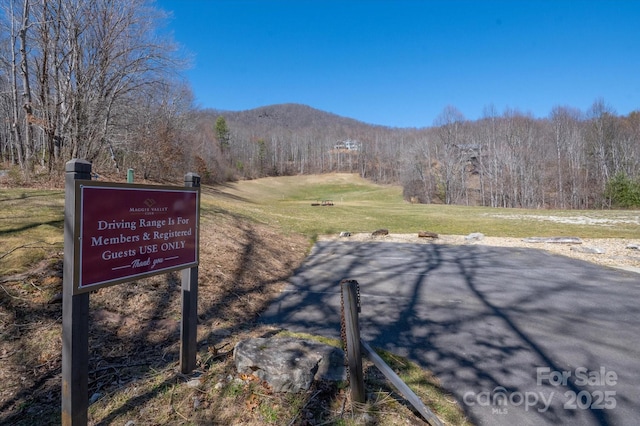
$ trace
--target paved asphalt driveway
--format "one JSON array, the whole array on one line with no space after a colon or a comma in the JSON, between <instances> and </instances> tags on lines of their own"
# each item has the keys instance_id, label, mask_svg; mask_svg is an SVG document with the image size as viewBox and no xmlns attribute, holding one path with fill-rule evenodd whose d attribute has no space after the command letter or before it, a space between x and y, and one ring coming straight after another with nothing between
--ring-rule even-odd
<instances>
[{"instance_id":1,"label":"paved asphalt driveway","mask_svg":"<svg viewBox=\"0 0 640 426\"><path fill-rule=\"evenodd\" d=\"M435 373L444 387L454 394L473 422L482 425L640 425L640 275L602 267L533 249L488 247L480 245L459 246L373 242L328 241L318 243L281 296L264 314L263 322L289 329L336 337L340 335L340 280L355 279L360 283L362 310L360 321L362 338L373 345L407 357Z\"/></svg>"}]
</instances>

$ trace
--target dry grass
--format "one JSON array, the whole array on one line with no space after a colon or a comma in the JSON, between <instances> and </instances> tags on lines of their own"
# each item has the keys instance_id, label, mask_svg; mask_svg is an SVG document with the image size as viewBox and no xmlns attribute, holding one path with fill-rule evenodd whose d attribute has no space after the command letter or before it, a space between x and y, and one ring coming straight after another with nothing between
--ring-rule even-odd
<instances>
[{"instance_id":1,"label":"dry grass","mask_svg":"<svg viewBox=\"0 0 640 426\"><path fill-rule=\"evenodd\" d=\"M180 287L178 275L174 273L98 290L90 295L90 368L89 387L91 395L101 395L109 407L108 414L91 408L91 424L117 424L123 419L135 419L141 423L167 423L161 418L136 414L139 408L149 404L167 405L154 399L166 385L180 387L185 378L174 372L179 352ZM244 333L252 333L257 314L263 310L303 259L309 247L308 239L297 235L283 236L268 227L219 211L203 214L201 222L201 252L199 306L199 343L204 355L217 348L227 352ZM61 305L54 295L61 291L62 252L56 250L44 252L47 268L33 268L38 262L3 264L2 287L0 291L0 382L0 424L56 424L60 422ZM25 246L24 251L34 250L29 242L43 237L32 233L31 217L18 215L3 218L3 227L3 252L11 251L5 247ZM30 204L37 198L28 196L21 199L23 208L38 210L38 203ZM0 197L11 204L16 197L7 196L3 190ZM181 419L177 412L166 421L175 422ZM60 192L50 196L57 199L61 216ZM108 396L125 402L120 406ZM161 378L164 385L153 384ZM152 386L148 388L147 378L151 378Z\"/></svg>"},{"instance_id":2,"label":"dry grass","mask_svg":"<svg viewBox=\"0 0 640 426\"><path fill-rule=\"evenodd\" d=\"M53 252L62 250L63 236L62 237L64 198L62 191L48 191L18 190L0 190L0 237L0 277L4 277L38 267L39 262L48 257Z\"/></svg>"},{"instance_id":3,"label":"dry grass","mask_svg":"<svg viewBox=\"0 0 640 426\"><path fill-rule=\"evenodd\" d=\"M201 252L198 315L198 369L193 375L185 376L178 371L180 304L179 276L175 273L101 289L90 295L89 419L91 425L136 424L318 425L323 424L354 425L375 419L381 425L424 424L419 418L369 366L367 374L372 393L364 415L353 412L348 391L341 384L318 383L307 394L287 395L275 394L251 377L237 376L230 353L237 342L248 337L269 336L280 331L256 325L256 320L304 259L310 247L310 238L251 218L237 205L245 202L237 198L233 209L228 208L232 196L210 188L204 191L201 216ZM61 344L62 310L59 297L62 278L62 220L63 196L60 191L0 190L3 209L0 231L2 235L0 269L0 424L25 425L60 424ZM454 401L442 403L441 411L451 424L464 424L464 417ZM418 392L438 392L446 398L433 378L413 380ZM399 373L411 367L398 365Z\"/></svg>"},{"instance_id":4,"label":"dry grass","mask_svg":"<svg viewBox=\"0 0 640 426\"><path fill-rule=\"evenodd\" d=\"M639 239L638 212L543 212L555 220L540 219L541 212L408 204L401 200L400 188L373 185L353 175L338 174L325 176L272 178L202 189L198 353L198 371L187 377L178 373L180 306L179 277L174 273L98 290L90 295L90 425L126 424L131 420L137 425L165 424L286 425L356 425L374 421L381 425L424 424L371 365L365 363L368 403L356 414L344 384L317 383L307 394L276 395L256 379L236 374L230 354L236 342L248 337L271 336L281 331L258 326L256 320L304 259L316 236L343 230L369 232L384 227L395 233L436 232L442 234L463 234L479 231L489 236L574 235L584 238L611 237ZM60 424L61 309L63 197L61 190L1 189L0 198L0 425ZM460 408L428 373L389 353L382 356L447 424L468 424ZM312 202L329 198L336 203L331 207L310 207ZM609 221L605 226L594 226L579 218Z\"/></svg>"}]
</instances>

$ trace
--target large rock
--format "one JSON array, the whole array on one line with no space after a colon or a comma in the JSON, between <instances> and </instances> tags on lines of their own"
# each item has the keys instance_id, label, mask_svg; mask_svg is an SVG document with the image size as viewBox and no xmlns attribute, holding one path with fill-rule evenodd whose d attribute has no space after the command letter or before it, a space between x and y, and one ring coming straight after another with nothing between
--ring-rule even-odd
<instances>
[{"instance_id":1,"label":"large rock","mask_svg":"<svg viewBox=\"0 0 640 426\"><path fill-rule=\"evenodd\" d=\"M574 251L581 253L592 254L602 254L606 253L606 250L598 247L580 246L572 246L569 250Z\"/></svg>"},{"instance_id":2,"label":"large rock","mask_svg":"<svg viewBox=\"0 0 640 426\"><path fill-rule=\"evenodd\" d=\"M582 244L582 240L578 237L530 237L522 239L523 242L532 243L543 243L564 244Z\"/></svg>"},{"instance_id":3,"label":"large rock","mask_svg":"<svg viewBox=\"0 0 640 426\"><path fill-rule=\"evenodd\" d=\"M483 233L477 232L473 232L475 233L471 233L466 236L465 235L465 240L470 241L480 241L484 239L485 235Z\"/></svg>"},{"instance_id":4,"label":"large rock","mask_svg":"<svg viewBox=\"0 0 640 426\"><path fill-rule=\"evenodd\" d=\"M436 233L427 231L421 231L418 233L418 237L421 238L425 238L438 239L439 237L440 236Z\"/></svg>"},{"instance_id":5,"label":"large rock","mask_svg":"<svg viewBox=\"0 0 640 426\"><path fill-rule=\"evenodd\" d=\"M253 338L239 342L234 349L234 359L238 373L251 374L267 382L275 392L296 392L308 390L314 380L322 380L341 381L346 380L346 369L344 365L344 352L340 349L314 341L291 338Z\"/></svg>"},{"instance_id":6,"label":"large rock","mask_svg":"<svg viewBox=\"0 0 640 426\"><path fill-rule=\"evenodd\" d=\"M386 236L389 234L389 230L387 229L379 229L375 231L372 234L373 237L382 236Z\"/></svg>"}]
</instances>

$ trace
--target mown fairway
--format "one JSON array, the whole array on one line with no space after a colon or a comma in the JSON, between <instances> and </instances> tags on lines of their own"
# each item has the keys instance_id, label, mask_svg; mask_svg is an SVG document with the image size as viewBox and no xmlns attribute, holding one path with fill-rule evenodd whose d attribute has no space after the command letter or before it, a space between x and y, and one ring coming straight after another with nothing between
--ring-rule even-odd
<instances>
[{"instance_id":1,"label":"mown fairway","mask_svg":"<svg viewBox=\"0 0 640 426\"><path fill-rule=\"evenodd\" d=\"M583 238L640 238L640 211L599 210L579 211L532 210L518 209L500 209L480 207L410 204L402 199L401 187L376 185L351 174L332 174L319 176L300 176L269 178L240 182L204 191L213 197L203 197L203 210L221 208L259 221L280 227L284 230L301 233L310 237L347 231L355 233L370 232L383 227L393 233L416 233L420 231L428 231L446 234L465 235L472 232L481 232L488 236L520 237L539 236L577 236ZM321 200L333 200L334 206L311 206Z\"/></svg>"}]
</instances>

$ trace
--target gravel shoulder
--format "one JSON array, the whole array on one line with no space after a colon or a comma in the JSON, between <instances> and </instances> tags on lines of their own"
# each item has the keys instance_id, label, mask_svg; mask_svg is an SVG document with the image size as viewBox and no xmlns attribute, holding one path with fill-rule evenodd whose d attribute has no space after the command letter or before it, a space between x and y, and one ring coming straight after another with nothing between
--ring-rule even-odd
<instances>
[{"instance_id":1,"label":"gravel shoulder","mask_svg":"<svg viewBox=\"0 0 640 426\"><path fill-rule=\"evenodd\" d=\"M523 241L523 238L498 237L485 236L479 239L470 239L462 235L439 235L436 239L418 237L417 234L390 234L382 236L374 236L369 233L357 233L344 238L337 235L329 235L321 236L318 240L336 240L370 242L379 241L403 243L426 244L471 245L482 245L500 247L518 247L544 250L551 253L594 263L599 265L623 269L640 273L640 250L628 247L632 246L640 247L640 241L623 239L607 238L581 238L582 244L551 243L547 242L533 243ZM600 253L584 253L578 250L588 248L599 249Z\"/></svg>"}]
</instances>

